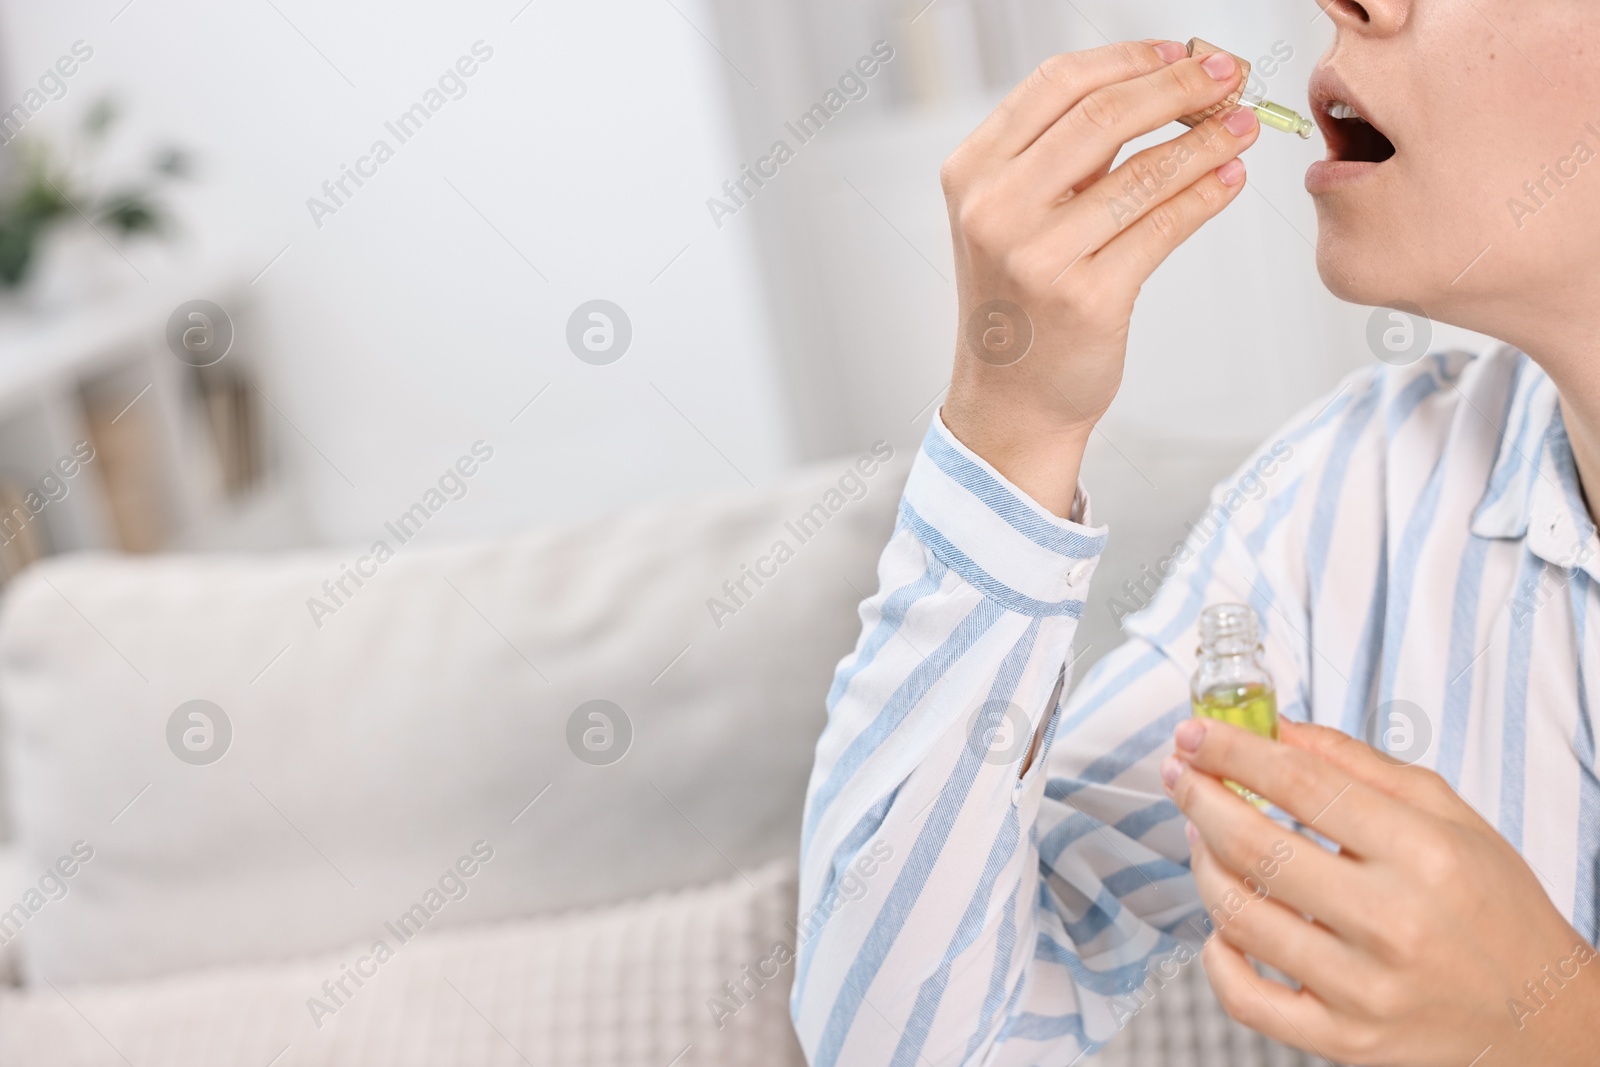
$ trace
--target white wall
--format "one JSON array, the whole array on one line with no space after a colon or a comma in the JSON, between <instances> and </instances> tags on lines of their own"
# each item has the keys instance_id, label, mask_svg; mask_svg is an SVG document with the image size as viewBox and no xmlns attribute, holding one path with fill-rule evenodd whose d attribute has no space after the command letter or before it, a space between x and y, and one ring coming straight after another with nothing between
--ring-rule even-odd
<instances>
[{"instance_id":1,"label":"white wall","mask_svg":"<svg viewBox=\"0 0 1600 1067\"><path fill-rule=\"evenodd\" d=\"M0 6L7 102L78 38L96 53L31 128L60 130L102 88L122 91L129 109L126 144L142 148L159 135L181 141L199 158L201 180L181 198L188 227L181 255L136 250L132 257L152 279L192 257L219 258L249 278L289 247L257 284L266 322L267 391L293 429L280 425L288 464L303 477L320 537L359 541L412 501L477 438L490 440L498 455L467 498L430 523L430 537L487 532L587 514L675 491L765 482L788 463L792 450L747 236L711 227L703 202L734 169L717 55L689 22L708 23L696 0L591 0L578 4L509 0L444 4L278 0L216 5L189 0L111 0L56 6L10 0ZM611 367L586 366L568 351L563 335L570 311L591 298L610 298L628 311L636 331L630 353ZM383 129L480 38L495 54L407 145ZM382 136L398 150L319 231L304 202ZM511 417L547 384L550 388L513 426Z\"/></svg>"},{"instance_id":2,"label":"white wall","mask_svg":"<svg viewBox=\"0 0 1600 1067\"><path fill-rule=\"evenodd\" d=\"M955 328L953 269L937 166L1025 69L1052 52L1123 38L1202 35L1253 59L1287 41L1295 56L1272 82L1273 95L1295 107L1331 27L1306 6L1266 0L1089 0L1059 8L1018 0L942 0L913 25L922 0L853 5L840 0L607 0L580 4L517 0L441 5L276 0L217 6L182 0L36 5L0 0L9 82L5 99L81 37L97 54L34 126L58 128L105 86L126 91L134 123L127 144L177 137L199 155L203 178L185 198L188 256L220 256L249 278L289 247L260 280L269 391L288 463L307 487L316 533L326 540L362 540L410 503L476 438L492 441L499 457L430 527L428 537L472 535L577 517L669 492L767 482L794 460L848 452L881 437L914 444L948 375ZM1095 442L1086 474L1113 537L1083 632L1102 651L1117 639L1107 602L1126 578L1165 552L1215 482L1261 437L1365 360L1365 309L1343 306L1323 291L1313 266L1314 215L1301 175L1322 146L1267 132L1250 155L1251 190L1150 281L1135 322L1125 387ZM895 64L739 214L717 229L704 203L880 36L897 48ZM319 231L304 204L480 37L495 57ZM595 296L623 304L637 328L633 351L610 368L580 364L563 343L569 311ZM980 62L953 60L976 18L1002 18L1008 29ZM154 279L180 258L145 250L132 255ZM511 417L548 384L548 391L513 425Z\"/></svg>"}]
</instances>

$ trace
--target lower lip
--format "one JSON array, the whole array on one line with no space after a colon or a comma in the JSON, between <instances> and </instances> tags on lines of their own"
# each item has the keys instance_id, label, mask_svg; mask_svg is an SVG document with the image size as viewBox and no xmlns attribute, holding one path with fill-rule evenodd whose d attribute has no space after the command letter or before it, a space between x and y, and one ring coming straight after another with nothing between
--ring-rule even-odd
<instances>
[{"instance_id":1,"label":"lower lip","mask_svg":"<svg viewBox=\"0 0 1600 1067\"><path fill-rule=\"evenodd\" d=\"M1347 187L1369 177L1384 164L1364 161L1325 160L1313 163L1306 173L1305 184L1308 192L1314 195L1333 191Z\"/></svg>"}]
</instances>

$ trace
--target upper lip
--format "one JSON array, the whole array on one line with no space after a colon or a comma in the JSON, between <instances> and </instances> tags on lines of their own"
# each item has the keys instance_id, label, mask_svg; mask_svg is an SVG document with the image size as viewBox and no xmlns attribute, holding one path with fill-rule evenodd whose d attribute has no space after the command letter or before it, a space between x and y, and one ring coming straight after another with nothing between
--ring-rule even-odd
<instances>
[{"instance_id":1,"label":"upper lip","mask_svg":"<svg viewBox=\"0 0 1600 1067\"><path fill-rule=\"evenodd\" d=\"M1330 106L1341 101L1351 106L1365 119L1372 121L1371 112L1356 95L1337 71L1327 66L1318 66L1314 72L1310 82L1309 91L1313 109L1320 116L1326 115Z\"/></svg>"}]
</instances>

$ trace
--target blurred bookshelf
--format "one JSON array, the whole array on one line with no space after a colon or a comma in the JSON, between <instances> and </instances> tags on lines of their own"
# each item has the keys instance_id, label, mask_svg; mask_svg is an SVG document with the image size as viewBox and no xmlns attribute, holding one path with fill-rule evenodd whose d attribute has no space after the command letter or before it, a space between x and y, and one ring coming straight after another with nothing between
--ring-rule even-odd
<instances>
[{"instance_id":1,"label":"blurred bookshelf","mask_svg":"<svg viewBox=\"0 0 1600 1067\"><path fill-rule=\"evenodd\" d=\"M305 540L299 496L283 478L260 389L253 312L248 286L212 272L183 282L144 286L138 292L48 311L17 300L0 305L0 584L39 558L62 552L93 550L145 553L172 550L219 550L279 547ZM194 367L176 357L167 344L167 320L182 303L201 294L227 310L235 335L227 356L212 366Z\"/></svg>"}]
</instances>

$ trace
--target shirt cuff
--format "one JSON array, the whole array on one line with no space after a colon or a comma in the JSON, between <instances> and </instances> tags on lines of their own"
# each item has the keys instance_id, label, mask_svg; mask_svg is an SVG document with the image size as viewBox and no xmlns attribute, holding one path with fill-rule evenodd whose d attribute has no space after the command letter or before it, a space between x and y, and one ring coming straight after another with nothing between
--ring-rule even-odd
<instances>
[{"instance_id":1,"label":"shirt cuff","mask_svg":"<svg viewBox=\"0 0 1600 1067\"><path fill-rule=\"evenodd\" d=\"M1032 615L1081 617L1083 601L1106 540L1105 527L1089 527L1089 498L1080 483L1071 513L1082 521L1066 521L1050 513L951 435L936 412L914 464L901 505L900 520L942 563L1007 609Z\"/></svg>"}]
</instances>

